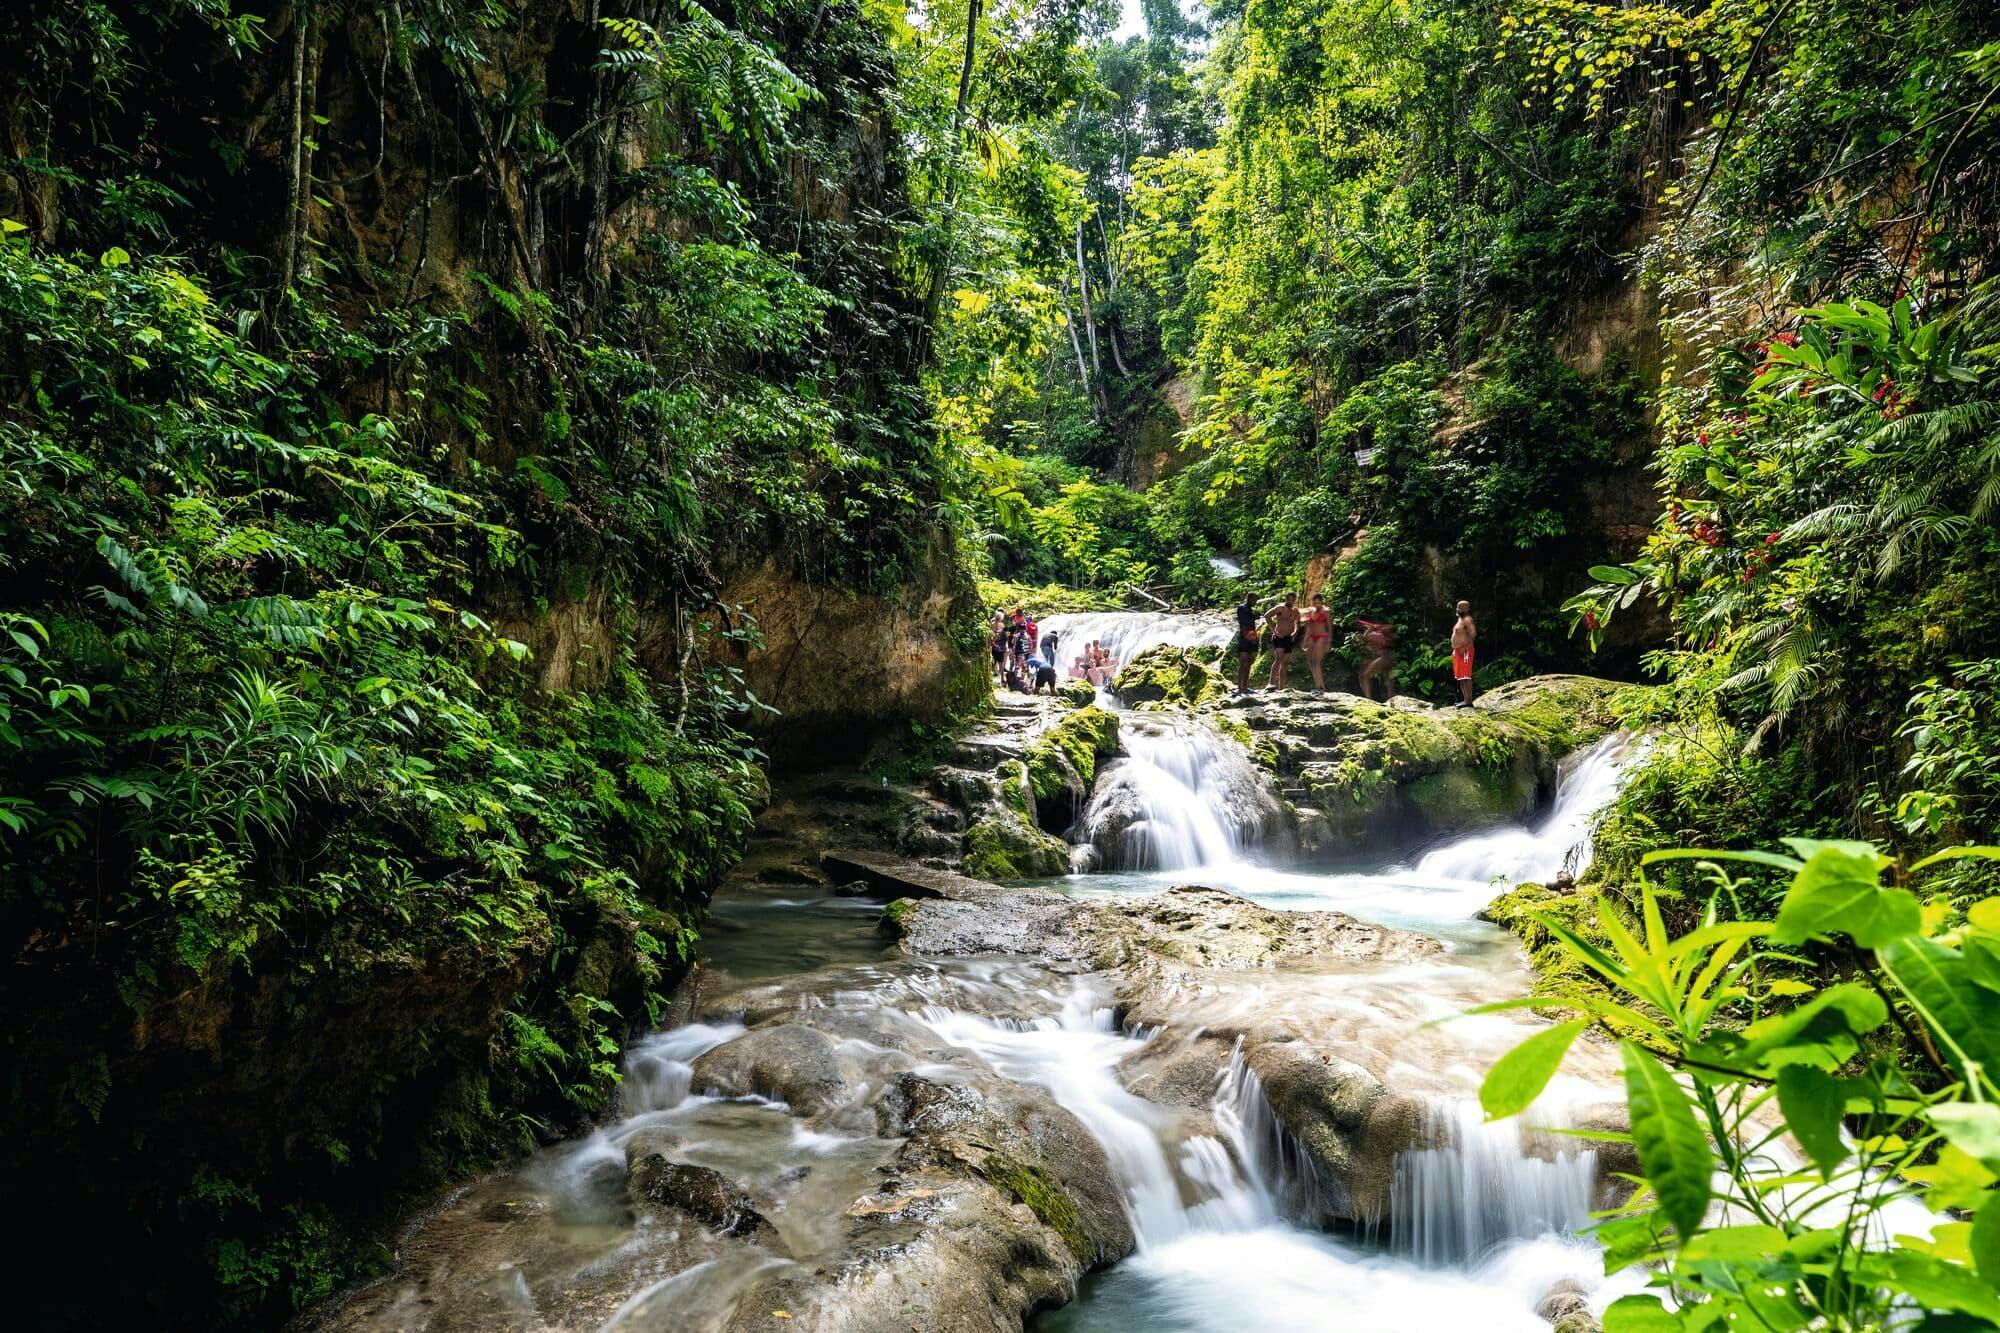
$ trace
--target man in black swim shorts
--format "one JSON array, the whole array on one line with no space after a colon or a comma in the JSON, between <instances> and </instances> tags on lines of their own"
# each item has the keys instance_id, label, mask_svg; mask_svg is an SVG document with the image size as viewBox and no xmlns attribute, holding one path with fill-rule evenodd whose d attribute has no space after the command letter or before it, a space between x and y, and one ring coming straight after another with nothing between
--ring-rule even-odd
<instances>
[{"instance_id":1,"label":"man in black swim shorts","mask_svg":"<svg viewBox=\"0 0 2000 1333\"><path fill-rule=\"evenodd\" d=\"M1236 607L1237 623L1236 650L1237 654L1236 689L1237 694L1247 694L1249 674L1259 649L1259 627L1260 619L1253 594L1246 590L1242 602Z\"/></svg>"}]
</instances>

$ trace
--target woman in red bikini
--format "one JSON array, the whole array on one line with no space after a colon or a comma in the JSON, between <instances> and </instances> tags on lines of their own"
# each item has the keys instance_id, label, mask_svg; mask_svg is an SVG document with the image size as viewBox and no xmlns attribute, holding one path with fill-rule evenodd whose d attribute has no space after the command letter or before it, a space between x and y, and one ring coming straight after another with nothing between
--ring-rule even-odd
<instances>
[{"instance_id":1,"label":"woman in red bikini","mask_svg":"<svg viewBox=\"0 0 2000 1333\"><path fill-rule=\"evenodd\" d=\"M1324 692L1324 662L1331 645L1331 619L1323 593L1315 593L1312 598L1312 605L1303 615L1303 647L1316 692Z\"/></svg>"}]
</instances>

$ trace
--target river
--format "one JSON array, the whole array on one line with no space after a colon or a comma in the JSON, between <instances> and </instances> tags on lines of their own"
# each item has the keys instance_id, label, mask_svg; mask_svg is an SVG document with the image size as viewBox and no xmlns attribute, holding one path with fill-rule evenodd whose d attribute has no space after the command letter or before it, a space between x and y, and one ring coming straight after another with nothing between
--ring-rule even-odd
<instances>
[{"instance_id":1,"label":"river","mask_svg":"<svg viewBox=\"0 0 2000 1333\"><path fill-rule=\"evenodd\" d=\"M1597 1310L1628 1284L1608 1284L1587 1228L1599 1171L1585 1142L1531 1151L1517 1124L1485 1125L1472 1098L1483 1069L1527 1030L1520 1015L1449 1020L1477 1003L1522 992L1530 980L1514 941L1472 916L1503 884L1583 867L1592 819L1614 792L1632 748L1618 736L1570 759L1552 809L1532 824L1489 830L1393 865L1312 871L1288 864L1274 797L1238 748L1197 727L1129 716L1123 743L1073 830L1078 871L1051 884L1077 899L1135 895L1195 881L1280 909L1328 909L1437 937L1447 949L1414 962L1237 975L1191 994L1169 1026L1121 1027L1102 979L1024 956L926 960L904 956L876 928L879 904L810 887L738 886L718 896L703 933L707 968L749 984L746 1015L712 1014L641 1040L627 1052L620 1113L598 1130L461 1191L411 1232L398 1274L359 1295L328 1322L338 1327L712 1329L729 1322L746 1292L777 1275L840 1263L857 1205L896 1174L884 1107L898 1076L913 1075L1000 1096L1008 1085L1039 1091L1072 1114L1104 1152L1133 1241L1129 1257L1084 1279L1077 1299L1034 1320L1044 1330L1547 1329L1536 1305L1564 1281ZM1127 1087L1132 1069L1207 1031L1226 1031L1247 1011L1282 1013L1428 1107L1423 1142L1394 1159L1388 1226L1328 1226L1327 1184L1279 1122L1241 1055L1227 1061L1200 1113L1152 1102ZM744 1033L743 1019L782 1005L813 1012L817 1028L833 1033L839 1095L813 1106L702 1091L694 1073L699 1058ZM698 1227L670 1226L629 1202L627 1166L651 1145L736 1183L770 1226L769 1243L747 1249ZM1063 632L1129 650L1175 631L1160 618L1071 617ZM1610 1095L1608 1067L1586 1057L1544 1097L1544 1121ZM1183 631L1209 640L1216 626L1206 619Z\"/></svg>"}]
</instances>

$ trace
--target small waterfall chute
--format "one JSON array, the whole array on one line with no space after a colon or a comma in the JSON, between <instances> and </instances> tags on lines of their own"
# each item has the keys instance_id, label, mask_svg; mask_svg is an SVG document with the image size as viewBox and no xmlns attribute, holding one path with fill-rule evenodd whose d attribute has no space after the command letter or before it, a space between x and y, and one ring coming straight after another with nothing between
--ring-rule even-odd
<instances>
[{"instance_id":1,"label":"small waterfall chute","mask_svg":"<svg viewBox=\"0 0 2000 1333\"><path fill-rule=\"evenodd\" d=\"M1432 1102L1427 1118L1426 1146L1406 1150L1396 1159L1391 1185L1390 1248L1429 1266L1475 1263L1506 1242L1530 1240L1553 1233L1574 1234L1589 1225L1597 1168L1595 1150L1556 1148L1548 1158L1528 1152L1519 1120L1488 1122L1474 1101Z\"/></svg>"},{"instance_id":2,"label":"small waterfall chute","mask_svg":"<svg viewBox=\"0 0 2000 1333\"><path fill-rule=\"evenodd\" d=\"M1516 825L1462 838L1437 848L1423 856L1415 867L1418 879L1486 883L1498 880L1514 883L1546 881L1565 868L1580 874L1591 857L1591 839L1597 820L1618 793L1626 771L1641 747L1631 734L1619 730L1573 756L1559 782L1554 808L1540 824L1530 827Z\"/></svg>"},{"instance_id":3,"label":"small waterfall chute","mask_svg":"<svg viewBox=\"0 0 2000 1333\"><path fill-rule=\"evenodd\" d=\"M1147 611L1059 613L1038 621L1044 640L1051 632L1058 635L1059 672L1066 671L1068 661L1093 641L1100 643L1120 667L1152 648L1163 645L1186 647L1223 645L1230 641L1234 624L1221 614Z\"/></svg>"},{"instance_id":4,"label":"small waterfall chute","mask_svg":"<svg viewBox=\"0 0 2000 1333\"><path fill-rule=\"evenodd\" d=\"M1072 831L1072 841L1091 850L1081 859L1088 868L1112 870L1173 870L1236 865L1275 831L1285 828L1285 815L1266 778L1237 744L1199 725L1140 720L1128 713L1121 734L1121 754L1103 772L1081 817Z\"/></svg>"}]
</instances>

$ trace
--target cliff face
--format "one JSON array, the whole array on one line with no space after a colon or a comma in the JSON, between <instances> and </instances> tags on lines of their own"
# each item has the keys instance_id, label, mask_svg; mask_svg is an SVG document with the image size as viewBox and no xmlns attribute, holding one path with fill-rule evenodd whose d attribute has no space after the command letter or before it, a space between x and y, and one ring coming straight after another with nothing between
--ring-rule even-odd
<instances>
[{"instance_id":1,"label":"cliff face","mask_svg":"<svg viewBox=\"0 0 2000 1333\"><path fill-rule=\"evenodd\" d=\"M715 642L711 652L741 670L744 690L775 712L759 714L750 723L776 764L792 766L857 752L873 734L898 721L966 712L990 691L978 594L943 540L930 549L920 572L888 596L801 582L775 560L729 576L722 598L754 623L760 645Z\"/></svg>"}]
</instances>

